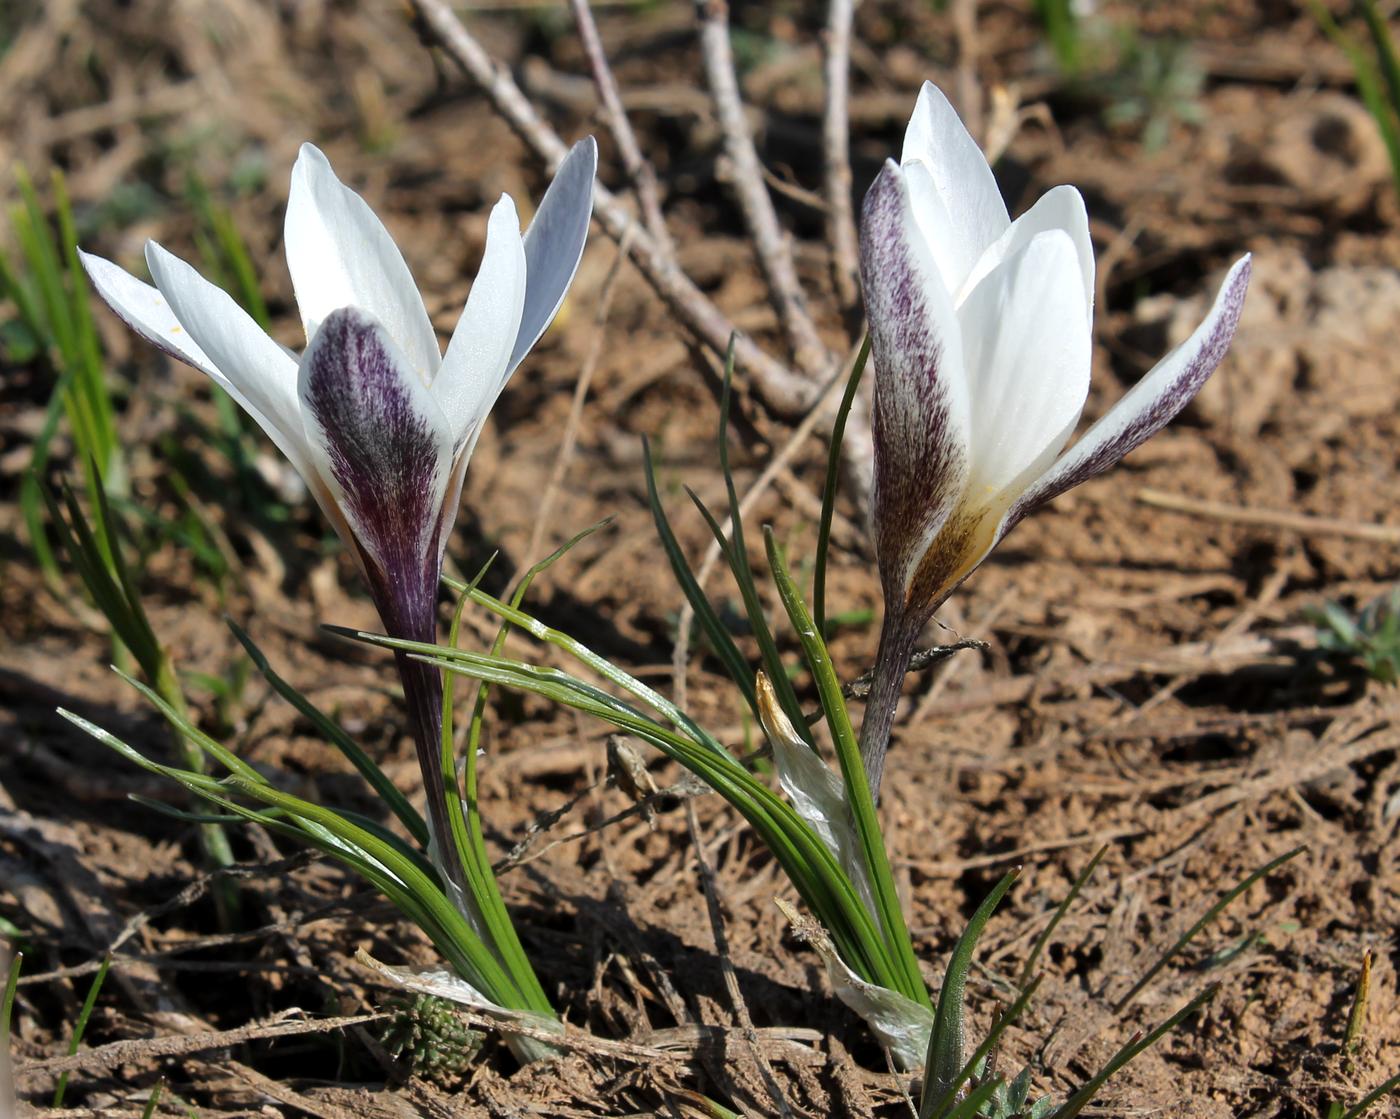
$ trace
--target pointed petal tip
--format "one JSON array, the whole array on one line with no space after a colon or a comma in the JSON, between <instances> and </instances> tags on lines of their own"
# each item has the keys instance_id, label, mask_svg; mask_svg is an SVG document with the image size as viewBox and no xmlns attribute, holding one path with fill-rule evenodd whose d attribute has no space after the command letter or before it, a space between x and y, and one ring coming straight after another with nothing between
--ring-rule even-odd
<instances>
[{"instance_id":1,"label":"pointed petal tip","mask_svg":"<svg viewBox=\"0 0 1400 1119\"><path fill-rule=\"evenodd\" d=\"M591 136L577 142L559 166L524 235L527 284L519 331L506 371L507 378L548 327L560 307L581 261L591 221L596 174L596 143Z\"/></svg>"},{"instance_id":2,"label":"pointed petal tip","mask_svg":"<svg viewBox=\"0 0 1400 1119\"><path fill-rule=\"evenodd\" d=\"M512 196L506 192L502 192L492 209L488 219L488 239L498 223L508 220L512 222L519 231L518 209Z\"/></svg>"},{"instance_id":3,"label":"pointed petal tip","mask_svg":"<svg viewBox=\"0 0 1400 1119\"><path fill-rule=\"evenodd\" d=\"M1031 484L1004 519L998 535L1003 536L1027 513L1064 492L1106 471L1177 416L1188 404L1224 360L1236 332L1244 304L1252 265L1251 254L1246 253L1231 266L1207 313L1192 335L1166 355L1035 482Z\"/></svg>"},{"instance_id":4,"label":"pointed petal tip","mask_svg":"<svg viewBox=\"0 0 1400 1119\"><path fill-rule=\"evenodd\" d=\"M861 212L862 233L867 222L874 220L881 206L894 204L895 198L901 199L907 193L902 166L891 158L887 158L868 188L862 201ZM866 244L864 235L860 242L861 251L865 250Z\"/></svg>"},{"instance_id":5,"label":"pointed petal tip","mask_svg":"<svg viewBox=\"0 0 1400 1119\"><path fill-rule=\"evenodd\" d=\"M598 149L596 138L589 134L575 143L571 149L569 154L582 151L596 168Z\"/></svg>"},{"instance_id":6,"label":"pointed petal tip","mask_svg":"<svg viewBox=\"0 0 1400 1119\"><path fill-rule=\"evenodd\" d=\"M293 176L300 170L304 171L314 166L318 169L330 170L330 162L322 150L316 145L309 141L303 141L298 149L298 154L293 167Z\"/></svg>"}]
</instances>

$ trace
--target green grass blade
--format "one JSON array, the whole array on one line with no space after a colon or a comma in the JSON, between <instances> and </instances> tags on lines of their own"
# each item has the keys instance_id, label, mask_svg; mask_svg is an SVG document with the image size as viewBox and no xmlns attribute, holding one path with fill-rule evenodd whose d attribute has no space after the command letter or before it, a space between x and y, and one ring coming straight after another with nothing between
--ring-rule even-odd
<instances>
[{"instance_id":1,"label":"green grass blade","mask_svg":"<svg viewBox=\"0 0 1400 1119\"><path fill-rule=\"evenodd\" d=\"M982 1112L983 1107L991 1100L1003 1082L999 1077L976 1086L946 1117L946 1119L976 1119Z\"/></svg>"},{"instance_id":2,"label":"green grass blade","mask_svg":"<svg viewBox=\"0 0 1400 1119\"><path fill-rule=\"evenodd\" d=\"M67 1050L68 1057L76 1055L82 1038L111 965L112 958L109 953L104 958L89 988L87 995L77 1018ZM61 1108L68 1083L68 1072L60 1074L51 1105L54 1110Z\"/></svg>"},{"instance_id":3,"label":"green grass blade","mask_svg":"<svg viewBox=\"0 0 1400 1119\"><path fill-rule=\"evenodd\" d=\"M722 526L697 495L687 487L686 492L708 526L732 574L740 593L753 634L759 646L761 661L781 707L801 737L811 746L811 732L802 707L797 697L766 616L747 558L741 533L727 540Z\"/></svg>"},{"instance_id":4,"label":"green grass blade","mask_svg":"<svg viewBox=\"0 0 1400 1119\"><path fill-rule=\"evenodd\" d=\"M504 902L486 844L480 816L477 788L477 757L483 731L489 686L482 682L475 698L462 765L462 796L446 808L476 913L488 932L488 940L534 1010L553 1016L554 1010L525 951ZM518 610L535 578L571 551L577 545L611 523L612 518L607 518L577 533L543 559L531 566L519 580L511 598L511 605ZM445 674L441 747L444 773L456 773L453 733L453 674ZM460 596L449 637L449 647L457 647L462 614L470 592L476 589L487 572L485 565ZM492 653L501 654L510 626L503 622L493 642Z\"/></svg>"},{"instance_id":5,"label":"green grass blade","mask_svg":"<svg viewBox=\"0 0 1400 1119\"><path fill-rule=\"evenodd\" d=\"M166 1081L161 1077L155 1083L142 1112L141 1119L152 1119L159 1102Z\"/></svg>"},{"instance_id":6,"label":"green grass blade","mask_svg":"<svg viewBox=\"0 0 1400 1119\"><path fill-rule=\"evenodd\" d=\"M388 807L421 846L426 847L429 837L428 827L422 816L369 756L338 723L325 714L274 670L266 656L241 626L227 618L227 623L255 666L273 690L313 724L319 734L338 749L362 776L378 798Z\"/></svg>"},{"instance_id":7,"label":"green grass blade","mask_svg":"<svg viewBox=\"0 0 1400 1119\"><path fill-rule=\"evenodd\" d=\"M871 343L868 333L863 341L849 377L835 417L829 447L827 469L823 490L822 507L817 538L813 584L813 614L819 631L824 638L828 636L826 606L826 575L831 531L839 482L841 456L846 424L869 357Z\"/></svg>"},{"instance_id":8,"label":"green grass blade","mask_svg":"<svg viewBox=\"0 0 1400 1119\"><path fill-rule=\"evenodd\" d=\"M728 563L743 600L753 633L759 644L765 669L783 709L801 736L811 744L812 738L803 711L782 660L757 591L756 581L748 557L739 500L729 459L728 437L732 383L737 335L731 335L726 356L719 412L717 448L729 506L730 533L727 548L723 532L704 505L692 491L687 491L711 529Z\"/></svg>"},{"instance_id":9,"label":"green grass blade","mask_svg":"<svg viewBox=\"0 0 1400 1119\"><path fill-rule=\"evenodd\" d=\"M458 591L466 591L472 601L537 639L560 649L605 679L621 688L664 716L698 741L705 741L717 752L726 753L721 745L673 703L654 689L623 671L582 643L565 633L547 625L523 611L500 601L478 588L471 588L454 580L445 579L449 586ZM333 632L340 632L352 638L397 647L391 639L326 627ZM434 645L413 650L429 655L444 652Z\"/></svg>"},{"instance_id":10,"label":"green grass blade","mask_svg":"<svg viewBox=\"0 0 1400 1119\"><path fill-rule=\"evenodd\" d=\"M769 564L784 607L801 644L808 669L815 681L835 748L845 789L875 899L885 944L900 969L901 981L896 990L924 1006L932 1005L916 959L896 889L875 806L840 684L825 644L784 561L772 530L764 529Z\"/></svg>"},{"instance_id":11,"label":"green grass blade","mask_svg":"<svg viewBox=\"0 0 1400 1119\"><path fill-rule=\"evenodd\" d=\"M141 597L129 570L117 535L118 529L105 489L97 485L90 495L96 511L96 542L100 545L103 540L107 542L107 560L121 598L127 605L131 620L131 633L121 635L123 642L129 646L152 682L160 680L167 661L167 657L144 610ZM69 499L69 511L76 511L78 507L70 492Z\"/></svg>"},{"instance_id":12,"label":"green grass blade","mask_svg":"<svg viewBox=\"0 0 1400 1119\"><path fill-rule=\"evenodd\" d=\"M1377 125L1387 150L1397 193L1400 193L1400 115L1400 105L1392 105L1387 100L1382 78L1363 50L1337 22L1320 0L1307 0L1309 9L1320 27L1347 56L1352 68L1359 95Z\"/></svg>"},{"instance_id":13,"label":"green grass blade","mask_svg":"<svg viewBox=\"0 0 1400 1119\"><path fill-rule=\"evenodd\" d=\"M236 779L237 787L198 773L161 765L151 760L99 726L62 708L59 714L143 770L174 780L191 792L236 815L329 855L374 886L429 938L459 974L505 1006L511 1003L496 997L509 989L491 990L476 968L486 950L434 884L430 871L403 849L342 819L332 811L316 807L287 794L273 793L280 800L273 811L255 809L230 798L233 791L267 802L256 794L267 787ZM357 842L362 836L373 843Z\"/></svg>"},{"instance_id":14,"label":"green grass blade","mask_svg":"<svg viewBox=\"0 0 1400 1119\"><path fill-rule=\"evenodd\" d=\"M1390 29L1375 0L1359 0L1359 5L1380 64L1380 68L1388 90L1391 111L1400 118L1400 61Z\"/></svg>"},{"instance_id":15,"label":"green grass blade","mask_svg":"<svg viewBox=\"0 0 1400 1119\"><path fill-rule=\"evenodd\" d=\"M1019 874L1019 869L1006 873L980 905L957 941L951 954L939 994L926 1062L922 1098L938 1101L951 1100L960 1084L965 1061L964 995L967 977L972 964L977 943L990 917Z\"/></svg>"},{"instance_id":16,"label":"green grass blade","mask_svg":"<svg viewBox=\"0 0 1400 1119\"><path fill-rule=\"evenodd\" d=\"M643 458L648 500L659 538L680 588L690 604L712 650L724 666L726 673L740 690L751 711L757 714L757 704L751 667L701 587L674 534L659 497L649 440L643 437Z\"/></svg>"},{"instance_id":17,"label":"green grass blade","mask_svg":"<svg viewBox=\"0 0 1400 1119\"><path fill-rule=\"evenodd\" d=\"M1306 845L1301 845L1286 852L1253 872L1227 892L1164 953L1113 1007L1113 1012L1119 1015L1174 957L1190 943L1198 933L1217 918L1231 902L1249 889L1253 884L1306 850Z\"/></svg>"},{"instance_id":18,"label":"green grass blade","mask_svg":"<svg viewBox=\"0 0 1400 1119\"><path fill-rule=\"evenodd\" d=\"M255 769L195 725L185 713L179 710L154 689L142 681L119 670L114 669L120 677L142 694L151 704L155 706L177 732L201 752L211 757L237 778L254 783L266 783L266 779ZM191 764L191 772L203 772L200 767Z\"/></svg>"},{"instance_id":19,"label":"green grass blade","mask_svg":"<svg viewBox=\"0 0 1400 1119\"><path fill-rule=\"evenodd\" d=\"M106 381L104 363L92 315L88 283L77 254L77 234L65 178L61 170L54 168L51 180L70 305L70 317L74 327L76 368L92 414L97 447L93 448L101 477L118 492L126 492L113 407Z\"/></svg>"},{"instance_id":20,"label":"green grass blade","mask_svg":"<svg viewBox=\"0 0 1400 1119\"><path fill-rule=\"evenodd\" d=\"M1109 845L1105 844L1095 854L1076 878L1069 891L1056 910L1051 920L1035 942L1017 981L1017 986L1024 989L1030 981L1036 967L1039 958L1054 932L1078 896L1109 849Z\"/></svg>"},{"instance_id":21,"label":"green grass blade","mask_svg":"<svg viewBox=\"0 0 1400 1119\"><path fill-rule=\"evenodd\" d=\"M1059 1108L1052 1113L1051 1119L1073 1119L1087 1104L1091 1102L1107 1081L1123 1067L1194 1013L1213 999L1218 988L1212 987L1197 996L1170 1018L1145 1036L1137 1037L1124 1046L1085 1084Z\"/></svg>"},{"instance_id":22,"label":"green grass blade","mask_svg":"<svg viewBox=\"0 0 1400 1119\"><path fill-rule=\"evenodd\" d=\"M17 988L23 962L23 953L16 951L11 959L2 998L0 996L0 1061L8 1058L9 1043L14 1005L17 993Z\"/></svg>"},{"instance_id":23,"label":"green grass blade","mask_svg":"<svg viewBox=\"0 0 1400 1119\"><path fill-rule=\"evenodd\" d=\"M514 1009L530 1009L523 1003L521 993L487 946L468 925L451 901L442 893L435 880L391 843L348 821L337 812L290 795L269 785L232 777L222 783L229 789L323 828L341 842L359 851L402 883L403 889L431 915L433 924L449 932L470 961L472 973L465 978L498 1004Z\"/></svg>"},{"instance_id":24,"label":"green grass blade","mask_svg":"<svg viewBox=\"0 0 1400 1119\"><path fill-rule=\"evenodd\" d=\"M685 737L603 692L554 669L544 669L497 657L429 657L423 658L450 672L530 692L600 719L652 745L696 774L729 802L749 822L783 867L796 889L826 927L847 963L866 980L895 989L896 972L878 931L852 884L827 847L787 802L777 796L727 752Z\"/></svg>"},{"instance_id":25,"label":"green grass blade","mask_svg":"<svg viewBox=\"0 0 1400 1119\"><path fill-rule=\"evenodd\" d=\"M477 679L521 689L599 717L657 747L701 777L741 812L780 861L795 886L831 934L845 960L865 980L900 991L903 969L895 964L877 928L834 856L789 804L756 779L706 731L656 691L615 666L578 641L481 591L447 578L447 584L539 640L554 645L667 719L680 733L655 723L613 696L560 671L477 654L330 626L325 629L349 638L415 654L436 666Z\"/></svg>"},{"instance_id":26,"label":"green grass blade","mask_svg":"<svg viewBox=\"0 0 1400 1119\"><path fill-rule=\"evenodd\" d=\"M1400 1072L1385 1081L1350 1109L1345 1112L1341 1119L1358 1119L1376 1103L1389 1093L1400 1090Z\"/></svg>"},{"instance_id":27,"label":"green grass blade","mask_svg":"<svg viewBox=\"0 0 1400 1119\"><path fill-rule=\"evenodd\" d=\"M183 823L198 824L211 823L228 824L241 822L241 818L235 815L206 812L194 812L182 809L157 799L132 793L127 796L128 800L145 808Z\"/></svg>"},{"instance_id":28,"label":"green grass blade","mask_svg":"<svg viewBox=\"0 0 1400 1119\"><path fill-rule=\"evenodd\" d=\"M963 1084L971 1080L977 1068L981 1067L999 1042L1006 1029L1018 1019L1026 1008L1039 985L1039 978L1025 988L1007 1009L998 1017L982 1042L967 1060L951 1085L937 1099L922 1095L920 1103L919 1119L949 1119L957 1099L957 1093Z\"/></svg>"}]
</instances>

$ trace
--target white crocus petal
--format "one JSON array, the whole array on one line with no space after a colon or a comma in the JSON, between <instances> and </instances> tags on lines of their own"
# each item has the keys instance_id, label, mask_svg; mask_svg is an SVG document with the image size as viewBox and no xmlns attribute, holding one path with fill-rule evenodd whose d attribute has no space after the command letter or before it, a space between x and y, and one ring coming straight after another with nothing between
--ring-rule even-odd
<instances>
[{"instance_id":1,"label":"white crocus petal","mask_svg":"<svg viewBox=\"0 0 1400 1119\"><path fill-rule=\"evenodd\" d=\"M503 194L490 215L483 259L437 376L432 380L432 392L449 421L458 447L474 436L504 384L519 331L527 284L526 258L516 207L510 197Z\"/></svg>"},{"instance_id":2,"label":"white crocus petal","mask_svg":"<svg viewBox=\"0 0 1400 1119\"><path fill-rule=\"evenodd\" d=\"M1095 258L1088 225L1088 216L1082 196L1073 186L1061 185L1048 191L1028 210L1017 219L980 257L954 299L959 305L982 279L1005 260L1024 247L1037 235L1052 230L1063 230L1073 241L1078 258L1084 301L1083 313L1087 322L1092 324L1094 296Z\"/></svg>"},{"instance_id":3,"label":"white crocus petal","mask_svg":"<svg viewBox=\"0 0 1400 1119\"><path fill-rule=\"evenodd\" d=\"M168 302L158 289L140 281L113 263L78 249L78 255L89 278L99 295L134 331L170 356L187 364L205 374L236 401L255 421L305 479L311 472L299 421L285 426L276 423L251 401L238 385L225 376L179 322Z\"/></svg>"},{"instance_id":4,"label":"white crocus petal","mask_svg":"<svg viewBox=\"0 0 1400 1119\"><path fill-rule=\"evenodd\" d=\"M284 228L285 251L296 297L309 343L324 318L336 309L353 306L363 309L380 322L406 356L421 381L426 384L437 371L441 358L437 338L417 288L401 253L381 222L362 198L339 181L323 153L310 143L303 144L293 170Z\"/></svg>"},{"instance_id":5,"label":"white crocus petal","mask_svg":"<svg viewBox=\"0 0 1400 1119\"><path fill-rule=\"evenodd\" d=\"M1250 255L1243 256L1231 267L1206 318L1187 339L1167 355L1028 488L1006 516L997 536L1001 537L1033 508L1104 472L1169 422L1187 405L1224 358L1239 322L1250 277Z\"/></svg>"},{"instance_id":6,"label":"white crocus petal","mask_svg":"<svg viewBox=\"0 0 1400 1119\"><path fill-rule=\"evenodd\" d=\"M229 387L229 382L180 324L168 302L158 289L139 280L112 262L78 249L78 257L96 291L130 328L169 355L204 373L223 387Z\"/></svg>"},{"instance_id":7,"label":"white crocus petal","mask_svg":"<svg viewBox=\"0 0 1400 1119\"><path fill-rule=\"evenodd\" d=\"M597 160L597 143L591 135L576 143L561 163L523 238L527 263L527 287L518 335L505 376L510 375L552 322L579 266L590 222Z\"/></svg>"},{"instance_id":8,"label":"white crocus petal","mask_svg":"<svg viewBox=\"0 0 1400 1119\"><path fill-rule=\"evenodd\" d=\"M881 574L887 597L906 595L914 568L962 496L968 473L971 405L964 361L962 333L949 294L911 212L904 172L889 160L863 200L859 261L868 315L875 378L873 428L875 447L874 527Z\"/></svg>"},{"instance_id":9,"label":"white crocus petal","mask_svg":"<svg viewBox=\"0 0 1400 1119\"><path fill-rule=\"evenodd\" d=\"M305 450L294 452L288 448L305 448L296 389L296 362L226 292L202 278L192 267L150 240L146 247L146 261L157 287L183 331L187 332L209 365L196 367L223 375L218 379L242 402L247 401L251 413L305 476Z\"/></svg>"},{"instance_id":10,"label":"white crocus petal","mask_svg":"<svg viewBox=\"0 0 1400 1119\"><path fill-rule=\"evenodd\" d=\"M1056 229L1038 234L981 281L958 310L972 398L971 448L973 458L966 497L970 505L990 504L1032 466L1038 475L1061 449L1083 407L1089 387L1091 351L1090 325L1084 317L1080 267L1075 245L1066 232Z\"/></svg>"},{"instance_id":11,"label":"white crocus petal","mask_svg":"<svg viewBox=\"0 0 1400 1119\"><path fill-rule=\"evenodd\" d=\"M925 82L906 131L901 160L910 175L915 214L950 292L958 292L980 256L1011 225L1008 212L987 160L942 91L930 82Z\"/></svg>"},{"instance_id":12,"label":"white crocus petal","mask_svg":"<svg viewBox=\"0 0 1400 1119\"><path fill-rule=\"evenodd\" d=\"M453 435L445 415L385 328L360 308L342 308L329 313L310 342L299 371L298 386L311 458L349 524L382 616L388 609L416 619L426 597L429 618L436 593L436 559L444 498L452 477ZM384 616L391 633L400 619Z\"/></svg>"}]
</instances>

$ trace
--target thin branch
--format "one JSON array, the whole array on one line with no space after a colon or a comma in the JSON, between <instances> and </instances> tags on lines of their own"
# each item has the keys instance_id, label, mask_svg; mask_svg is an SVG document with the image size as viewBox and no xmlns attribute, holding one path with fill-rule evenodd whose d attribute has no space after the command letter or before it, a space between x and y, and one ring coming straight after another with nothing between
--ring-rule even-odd
<instances>
[{"instance_id":1,"label":"thin branch","mask_svg":"<svg viewBox=\"0 0 1400 1119\"><path fill-rule=\"evenodd\" d=\"M828 21L823 37L825 88L823 123L823 147L826 238L832 254L831 265L834 285L843 312L849 312L856 306L859 297L857 236L852 203L852 175L849 150L849 79L851 40L855 0L831 0L828 9Z\"/></svg>"},{"instance_id":2,"label":"thin branch","mask_svg":"<svg viewBox=\"0 0 1400 1119\"><path fill-rule=\"evenodd\" d=\"M905 670L906 676L943 661L960 651L968 650L989 651L990 647L987 642L973 637L959 640L947 645L935 646L914 652ZM866 699L869 695L875 679L874 667L842 686L842 693L845 698ZM808 721L815 721L822 716L819 710Z\"/></svg>"},{"instance_id":3,"label":"thin branch","mask_svg":"<svg viewBox=\"0 0 1400 1119\"><path fill-rule=\"evenodd\" d=\"M729 177L752 240L762 274L799 368L812 375L821 375L834 363L834 357L818 336L799 283L788 239L778 220L744 111L730 40L727 0L695 0L703 62L730 166Z\"/></svg>"},{"instance_id":4,"label":"thin branch","mask_svg":"<svg viewBox=\"0 0 1400 1119\"><path fill-rule=\"evenodd\" d=\"M478 41L452 11L446 0L409 0L425 28L489 99L495 109L540 160L553 169L566 154L567 146L526 97L507 70L497 66ZM600 183L595 186L595 216L608 235L618 242L632 228L631 259L668 308L697 340L716 354L724 354L735 327L638 223L625 205ZM750 375L753 393L767 411L783 420L804 414L821 392L821 387L764 352L745 336L739 335L735 360Z\"/></svg>"},{"instance_id":5,"label":"thin branch","mask_svg":"<svg viewBox=\"0 0 1400 1119\"><path fill-rule=\"evenodd\" d=\"M979 45L977 18L978 0L954 0L951 11L954 34L957 46L957 65L955 83L959 107L969 132L980 141L984 140L982 87L977 80Z\"/></svg>"},{"instance_id":6,"label":"thin branch","mask_svg":"<svg viewBox=\"0 0 1400 1119\"><path fill-rule=\"evenodd\" d=\"M674 246L664 220L655 170L643 155L621 100L620 91L607 59L589 0L569 0L584 53L588 61L609 129L617 146L626 173L638 200L646 230L664 253L674 257Z\"/></svg>"},{"instance_id":7,"label":"thin branch","mask_svg":"<svg viewBox=\"0 0 1400 1119\"><path fill-rule=\"evenodd\" d=\"M1388 543L1400 543L1400 525L1359 522L1295 512L1254 508L1198 499L1151 489L1141 489L1135 497L1139 502L1160 509L1206 519L1292 531L1311 537L1328 536Z\"/></svg>"}]
</instances>

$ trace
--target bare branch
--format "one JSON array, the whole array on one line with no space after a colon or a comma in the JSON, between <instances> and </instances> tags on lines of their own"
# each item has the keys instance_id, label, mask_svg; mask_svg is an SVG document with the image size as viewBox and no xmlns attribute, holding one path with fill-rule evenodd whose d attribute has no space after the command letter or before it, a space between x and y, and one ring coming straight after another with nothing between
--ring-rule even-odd
<instances>
[{"instance_id":1,"label":"bare branch","mask_svg":"<svg viewBox=\"0 0 1400 1119\"><path fill-rule=\"evenodd\" d=\"M849 312L856 306L859 297L857 236L852 203L852 176L849 153L849 79L851 40L855 0L830 0L827 24L823 38L825 83L825 99L823 119L823 148L826 239L831 250L833 280L842 311Z\"/></svg>"},{"instance_id":2,"label":"bare branch","mask_svg":"<svg viewBox=\"0 0 1400 1119\"><path fill-rule=\"evenodd\" d=\"M409 0L426 29L490 100L494 108L535 154L551 169L561 161L568 147L530 103L507 70L499 68L444 0ZM599 184L595 187L595 216L608 235L619 243L629 228L634 230L630 249L632 261L665 304L695 338L716 354L724 354L735 328L731 321L702 293L676 263L638 223L618 197ZM768 412L785 419L804 414L819 395L822 387L767 354L742 334L736 344L736 362L749 374L754 394Z\"/></svg>"},{"instance_id":3,"label":"bare branch","mask_svg":"<svg viewBox=\"0 0 1400 1119\"><path fill-rule=\"evenodd\" d=\"M700 26L700 44L706 73L729 161L731 182L753 242L759 265L799 369L817 377L825 374L835 365L835 357L819 338L798 280L788 240L778 221L744 111L729 36L727 0L695 0Z\"/></svg>"},{"instance_id":4,"label":"bare branch","mask_svg":"<svg viewBox=\"0 0 1400 1119\"><path fill-rule=\"evenodd\" d=\"M647 231L655 240L659 250L674 256L674 247L664 220L656 175L653 167L643 155L622 103L618 85L607 60L589 0L569 0L582 46L592 72L594 82L604 109L608 127L618 148L627 175L636 194Z\"/></svg>"},{"instance_id":5,"label":"bare branch","mask_svg":"<svg viewBox=\"0 0 1400 1119\"><path fill-rule=\"evenodd\" d=\"M978 0L954 0L951 11L954 34L957 45L957 65L955 81L958 105L968 130L980 142L984 139L982 87L977 79L979 44L977 17Z\"/></svg>"}]
</instances>

